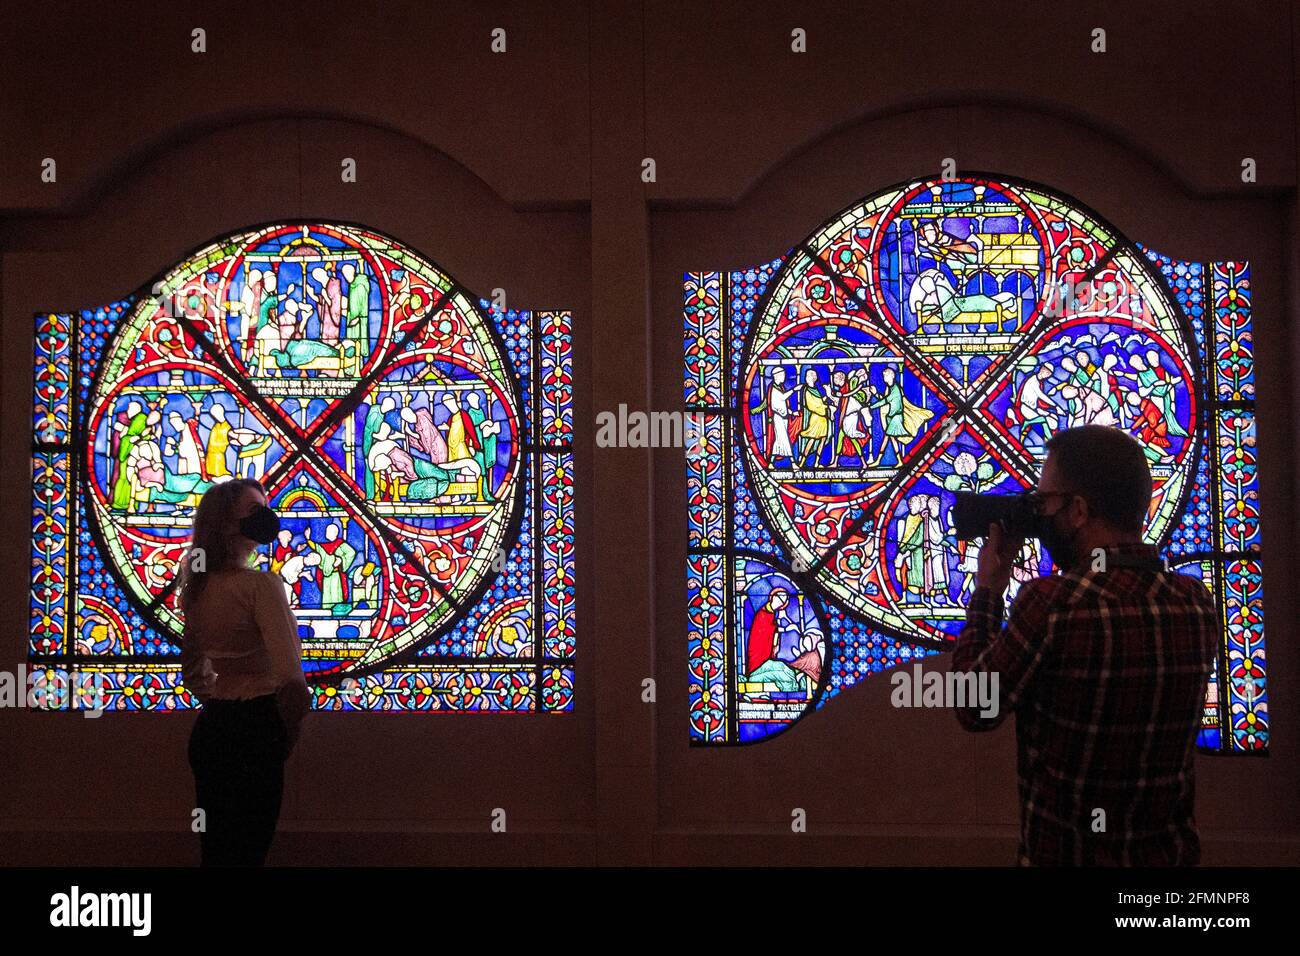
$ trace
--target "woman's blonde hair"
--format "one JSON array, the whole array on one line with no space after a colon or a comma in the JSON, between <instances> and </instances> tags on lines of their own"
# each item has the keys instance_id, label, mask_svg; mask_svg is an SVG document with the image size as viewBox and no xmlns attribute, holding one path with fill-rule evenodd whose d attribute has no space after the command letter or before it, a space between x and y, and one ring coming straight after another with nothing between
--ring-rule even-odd
<instances>
[{"instance_id":1,"label":"woman's blonde hair","mask_svg":"<svg viewBox=\"0 0 1300 956\"><path fill-rule=\"evenodd\" d=\"M201 594L209 574L225 570L231 566L233 551L229 532L239 500L245 489L252 488L266 495L261 483L251 478L240 478L212 485L203 495L196 510L191 543L183 556L179 577L181 610L189 611Z\"/></svg>"}]
</instances>

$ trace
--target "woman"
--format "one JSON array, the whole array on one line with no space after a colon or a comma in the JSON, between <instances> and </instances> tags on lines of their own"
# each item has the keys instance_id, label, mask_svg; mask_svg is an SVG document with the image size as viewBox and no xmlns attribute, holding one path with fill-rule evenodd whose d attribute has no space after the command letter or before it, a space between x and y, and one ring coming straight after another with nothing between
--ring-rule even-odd
<instances>
[{"instance_id":1,"label":"woman","mask_svg":"<svg viewBox=\"0 0 1300 956\"><path fill-rule=\"evenodd\" d=\"M192 545L182 560L180 602L185 619L182 673L185 685L204 704L189 740L188 757L195 776L197 807L202 811L201 866L261 866L264 862L277 826L283 788L283 765L295 743L311 700L301 667L297 629L280 576L248 566L256 545L273 542L279 530L279 519L269 507L262 485L251 479L236 479L215 484L203 494L195 515Z\"/></svg>"}]
</instances>

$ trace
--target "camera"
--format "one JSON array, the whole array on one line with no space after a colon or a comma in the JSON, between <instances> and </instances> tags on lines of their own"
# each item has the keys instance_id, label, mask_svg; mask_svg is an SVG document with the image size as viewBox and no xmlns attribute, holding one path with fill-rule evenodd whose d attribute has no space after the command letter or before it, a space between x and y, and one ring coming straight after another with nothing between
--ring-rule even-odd
<instances>
[{"instance_id":1,"label":"camera","mask_svg":"<svg viewBox=\"0 0 1300 956\"><path fill-rule=\"evenodd\" d=\"M1046 520L1037 512L1037 495L1033 492L1011 495L982 494L958 491L952 514L955 534L958 540L967 541L987 535L990 524L1000 523L1010 537L1040 537Z\"/></svg>"}]
</instances>

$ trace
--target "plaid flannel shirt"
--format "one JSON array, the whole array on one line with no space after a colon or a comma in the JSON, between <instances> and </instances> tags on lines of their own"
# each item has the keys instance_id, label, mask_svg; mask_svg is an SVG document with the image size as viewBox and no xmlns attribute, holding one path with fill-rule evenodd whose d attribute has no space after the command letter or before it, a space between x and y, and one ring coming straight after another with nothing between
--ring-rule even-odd
<instances>
[{"instance_id":1,"label":"plaid flannel shirt","mask_svg":"<svg viewBox=\"0 0 1300 956\"><path fill-rule=\"evenodd\" d=\"M1195 865L1200 861L1200 844L1193 812L1195 743L1217 644L1218 621L1213 599L1203 584L1186 575L1110 564L1107 572L1091 572L1091 558L1072 572L1032 580L1020 587L1003 630L1003 599L986 588L975 589L952 660L953 671L998 673L998 714L983 719L977 705L957 709L959 722L969 730L991 730L1015 710L1021 814L1020 864L1025 865ZM1153 546L1132 544L1109 547L1107 557L1161 559ZM1099 809L1105 812L1103 832L1095 832Z\"/></svg>"}]
</instances>

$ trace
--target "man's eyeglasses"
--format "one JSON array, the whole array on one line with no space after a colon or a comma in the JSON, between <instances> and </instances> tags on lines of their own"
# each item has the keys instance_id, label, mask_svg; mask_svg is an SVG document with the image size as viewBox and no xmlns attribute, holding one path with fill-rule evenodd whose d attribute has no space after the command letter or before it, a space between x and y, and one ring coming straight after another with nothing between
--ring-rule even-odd
<instances>
[{"instance_id":1,"label":"man's eyeglasses","mask_svg":"<svg viewBox=\"0 0 1300 956\"><path fill-rule=\"evenodd\" d=\"M1066 492L1048 491L1048 492L1036 491L1031 493L1031 503L1035 514L1042 516L1048 516L1056 512L1045 512L1043 506L1048 499L1057 498L1071 498L1075 496L1075 493Z\"/></svg>"}]
</instances>

